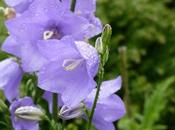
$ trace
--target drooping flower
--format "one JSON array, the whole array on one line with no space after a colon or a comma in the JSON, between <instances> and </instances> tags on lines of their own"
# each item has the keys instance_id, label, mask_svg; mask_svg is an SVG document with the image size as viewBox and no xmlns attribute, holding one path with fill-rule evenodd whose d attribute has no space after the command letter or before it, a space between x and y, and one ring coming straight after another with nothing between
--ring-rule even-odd
<instances>
[{"instance_id":1,"label":"drooping flower","mask_svg":"<svg viewBox=\"0 0 175 130\"><path fill-rule=\"evenodd\" d=\"M27 10L30 5L33 1L34 0L5 0L5 3L9 6L13 8L19 13L21 13Z\"/></svg>"},{"instance_id":2,"label":"drooping flower","mask_svg":"<svg viewBox=\"0 0 175 130\"><path fill-rule=\"evenodd\" d=\"M115 130L115 128L113 124L113 122L119 119L124 116L125 112L125 107L123 101L117 95L113 94L120 89L121 85L121 77L117 77L119 78L112 80L103 82L101 88L99 97L92 121L95 126L98 130ZM97 89L94 89L83 102L87 109L91 111L92 107L94 100ZM64 118L64 112L62 115L60 112L62 119L63 119L67 120L72 118L66 118L69 117L75 118L74 116L68 115L70 116L66 115ZM82 118L87 119L87 116L85 115L85 111L84 113L80 113L82 114ZM82 109L78 109L79 108L77 104L77 108L76 110L80 110L75 112L79 113L83 110ZM71 111L71 110L72 109L68 110ZM80 116L79 114L78 116Z\"/></svg>"},{"instance_id":3,"label":"drooping flower","mask_svg":"<svg viewBox=\"0 0 175 130\"><path fill-rule=\"evenodd\" d=\"M49 59L53 60L47 64L39 71L38 75L39 87L47 91L48 91L61 94L63 102L68 106L71 107L76 105L80 103L92 90L96 85L96 84L93 78L96 74L98 70L98 66L99 62L98 55L95 49L90 45L84 42L78 42L74 43L74 41L69 38L64 39L68 42L59 42L58 40L54 40L42 41L39 43L40 47L39 46L40 52L44 55ZM57 50L59 50L59 53L57 53ZM52 46L49 45L52 44Z\"/></svg>"},{"instance_id":4,"label":"drooping flower","mask_svg":"<svg viewBox=\"0 0 175 130\"><path fill-rule=\"evenodd\" d=\"M18 88L19 88L23 73L23 72L20 66L12 59L7 59L5 60L0 62L0 89L2 89L3 90L6 97L10 102L15 99L18 98L19 94L19 92Z\"/></svg>"},{"instance_id":5,"label":"drooping flower","mask_svg":"<svg viewBox=\"0 0 175 130\"><path fill-rule=\"evenodd\" d=\"M68 36L72 36L74 40L84 40L84 38L88 37L92 37L92 32L95 32L91 30L90 29L92 24L85 17L79 16L69 10L67 10L67 7L62 5L59 0L35 0L29 7L27 11L24 12L21 16L7 21L6 25L10 34L10 35L3 45L2 48L6 52L14 54L16 56L20 56L20 57L22 61L22 66L24 70L24 71L29 72L37 71L49 60L44 57L41 54L37 46L37 42L41 40L47 41L48 40L54 39L61 40L65 37ZM11 43L11 42L13 42L13 47Z\"/></svg>"},{"instance_id":6,"label":"drooping flower","mask_svg":"<svg viewBox=\"0 0 175 130\"><path fill-rule=\"evenodd\" d=\"M15 130L36 130L40 129L38 127L38 121L43 114L42 111L35 106L31 98L29 97L24 97L24 98L16 100L17 101L12 102L11 107L10 105L10 109L12 124Z\"/></svg>"}]
</instances>

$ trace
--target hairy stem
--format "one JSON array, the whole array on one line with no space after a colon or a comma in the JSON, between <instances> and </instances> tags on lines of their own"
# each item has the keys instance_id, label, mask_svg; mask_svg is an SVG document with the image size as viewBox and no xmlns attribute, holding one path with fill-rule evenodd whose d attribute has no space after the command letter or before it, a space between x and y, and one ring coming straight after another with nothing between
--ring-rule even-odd
<instances>
[{"instance_id":1,"label":"hairy stem","mask_svg":"<svg viewBox=\"0 0 175 130\"><path fill-rule=\"evenodd\" d=\"M97 87L97 89L95 97L93 104L92 109L90 113L89 120L87 126L87 130L90 130L91 128L92 121L95 110L97 103L100 92L100 88L103 80L104 73L104 69L102 65L101 65L98 76Z\"/></svg>"}]
</instances>

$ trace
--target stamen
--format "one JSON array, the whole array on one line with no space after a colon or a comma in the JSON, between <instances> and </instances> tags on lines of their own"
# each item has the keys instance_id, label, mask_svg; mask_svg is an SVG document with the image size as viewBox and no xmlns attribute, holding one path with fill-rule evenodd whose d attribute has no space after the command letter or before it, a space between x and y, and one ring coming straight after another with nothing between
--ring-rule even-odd
<instances>
[{"instance_id":1,"label":"stamen","mask_svg":"<svg viewBox=\"0 0 175 130\"><path fill-rule=\"evenodd\" d=\"M63 66L66 71L71 71L75 69L82 63L83 59L67 59L63 61Z\"/></svg>"},{"instance_id":2,"label":"stamen","mask_svg":"<svg viewBox=\"0 0 175 130\"><path fill-rule=\"evenodd\" d=\"M80 104L72 108L68 108L67 106L63 106L58 114L59 117L64 120L69 120L75 118L81 117L84 113L84 109L85 105L82 103L80 103Z\"/></svg>"},{"instance_id":3,"label":"stamen","mask_svg":"<svg viewBox=\"0 0 175 130\"><path fill-rule=\"evenodd\" d=\"M53 37L54 33L53 31L45 31L43 34L43 39L46 40L51 39Z\"/></svg>"},{"instance_id":4,"label":"stamen","mask_svg":"<svg viewBox=\"0 0 175 130\"><path fill-rule=\"evenodd\" d=\"M53 29L45 31L43 34L43 38L44 40L55 39L61 39L62 35L59 33L57 29L53 28Z\"/></svg>"}]
</instances>

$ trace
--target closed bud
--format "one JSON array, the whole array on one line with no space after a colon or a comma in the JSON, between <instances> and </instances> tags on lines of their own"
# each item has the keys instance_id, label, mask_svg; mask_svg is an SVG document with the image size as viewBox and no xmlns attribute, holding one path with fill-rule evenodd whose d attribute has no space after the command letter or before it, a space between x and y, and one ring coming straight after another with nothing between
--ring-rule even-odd
<instances>
[{"instance_id":1,"label":"closed bud","mask_svg":"<svg viewBox=\"0 0 175 130\"><path fill-rule=\"evenodd\" d=\"M98 37L95 44L95 47L98 52L98 53L102 54L104 50L102 39L101 37Z\"/></svg>"},{"instance_id":2,"label":"closed bud","mask_svg":"<svg viewBox=\"0 0 175 130\"><path fill-rule=\"evenodd\" d=\"M69 120L75 118L81 117L84 113L84 104L82 103L77 106L73 108L68 108L67 106L63 106L60 111L58 115L61 119L65 120Z\"/></svg>"},{"instance_id":3,"label":"closed bud","mask_svg":"<svg viewBox=\"0 0 175 130\"><path fill-rule=\"evenodd\" d=\"M110 25L108 24L106 24L103 29L102 36L102 41L105 46L105 47L109 44L111 37L112 33L112 29Z\"/></svg>"},{"instance_id":4,"label":"closed bud","mask_svg":"<svg viewBox=\"0 0 175 130\"><path fill-rule=\"evenodd\" d=\"M20 107L16 109L15 114L16 117L27 120L38 121L42 120L44 116L45 116L43 111L40 109L36 107L30 106L22 106L24 107Z\"/></svg>"}]
</instances>

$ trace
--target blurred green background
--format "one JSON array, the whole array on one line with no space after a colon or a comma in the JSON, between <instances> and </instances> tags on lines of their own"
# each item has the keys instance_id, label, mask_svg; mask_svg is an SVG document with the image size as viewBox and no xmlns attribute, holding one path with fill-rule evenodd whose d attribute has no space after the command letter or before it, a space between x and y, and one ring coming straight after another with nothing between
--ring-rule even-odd
<instances>
[{"instance_id":1,"label":"blurred green background","mask_svg":"<svg viewBox=\"0 0 175 130\"><path fill-rule=\"evenodd\" d=\"M105 79L115 78L117 75L122 74L124 82L123 89L117 93L125 100L127 111L127 115L116 123L116 128L119 130L175 130L175 0L97 0L97 16L101 19L104 24L108 23L113 27L113 33L110 48L110 57L105 69ZM4 19L1 12L0 19L0 42L2 43L7 34L3 22ZM81 126L81 121L77 121L73 124L70 124L70 130L78 130L78 126ZM0 60L4 59L7 55L0 51ZM0 0L1 4L2 7L2 0Z\"/></svg>"}]
</instances>

